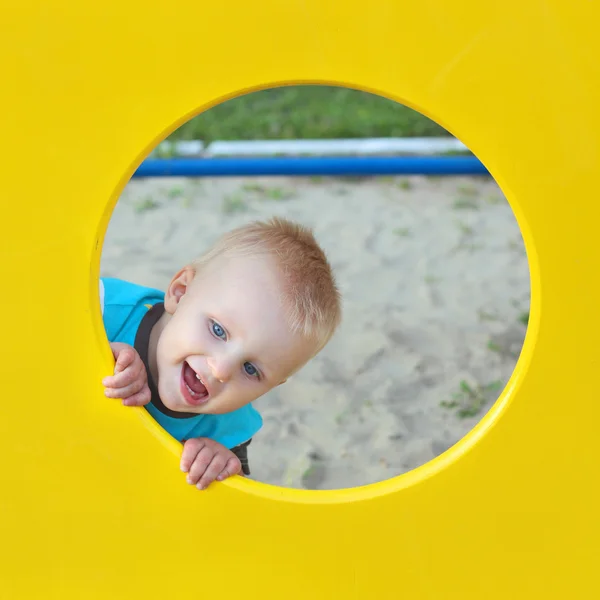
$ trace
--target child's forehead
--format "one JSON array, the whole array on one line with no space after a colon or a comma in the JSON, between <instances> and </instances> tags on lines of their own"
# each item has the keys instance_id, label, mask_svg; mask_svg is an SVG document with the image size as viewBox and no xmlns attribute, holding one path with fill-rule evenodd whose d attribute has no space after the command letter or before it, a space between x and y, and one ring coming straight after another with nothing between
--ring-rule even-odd
<instances>
[{"instance_id":1,"label":"child's forehead","mask_svg":"<svg viewBox=\"0 0 600 600\"><path fill-rule=\"evenodd\" d=\"M274 290L283 284L283 279L275 261L273 257L266 255L235 255L229 256L218 256L214 258L198 272L198 279L200 284L210 285L211 289L216 293L224 294L228 291L242 289L250 291L267 285Z\"/></svg>"},{"instance_id":2,"label":"child's forehead","mask_svg":"<svg viewBox=\"0 0 600 600\"><path fill-rule=\"evenodd\" d=\"M266 310L275 310L276 306L280 306L283 295L282 282L280 275L274 267L265 260L255 259L248 257L241 257L233 261L224 261L220 264L214 264L198 273L193 289L194 304L222 310L242 310L257 313Z\"/></svg>"},{"instance_id":3,"label":"child's forehead","mask_svg":"<svg viewBox=\"0 0 600 600\"><path fill-rule=\"evenodd\" d=\"M275 270L275 262L274 257L271 253L261 252L259 253L231 251L232 252L225 252L212 258L208 263L212 268L234 270L252 268L261 268L269 270Z\"/></svg>"}]
</instances>

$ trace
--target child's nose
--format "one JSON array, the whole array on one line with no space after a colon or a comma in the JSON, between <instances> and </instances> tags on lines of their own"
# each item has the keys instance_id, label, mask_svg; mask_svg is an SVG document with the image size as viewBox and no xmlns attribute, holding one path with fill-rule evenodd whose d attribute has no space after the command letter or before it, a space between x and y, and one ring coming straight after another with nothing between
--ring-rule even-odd
<instances>
[{"instance_id":1,"label":"child's nose","mask_svg":"<svg viewBox=\"0 0 600 600\"><path fill-rule=\"evenodd\" d=\"M212 376L219 381L223 383L227 381L231 378L232 372L232 367L229 361L223 359L213 358L208 358L207 363L211 371Z\"/></svg>"}]
</instances>

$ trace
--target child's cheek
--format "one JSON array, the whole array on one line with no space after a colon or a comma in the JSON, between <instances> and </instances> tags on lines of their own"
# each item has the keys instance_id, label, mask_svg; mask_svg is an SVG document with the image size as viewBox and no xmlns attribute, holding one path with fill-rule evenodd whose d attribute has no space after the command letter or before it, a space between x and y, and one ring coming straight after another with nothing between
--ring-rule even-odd
<instances>
[{"instance_id":1,"label":"child's cheek","mask_svg":"<svg viewBox=\"0 0 600 600\"><path fill-rule=\"evenodd\" d=\"M213 344L217 341L214 336L210 333L208 325L205 325L196 331L195 339L196 343L200 346L203 351L208 352L212 348Z\"/></svg>"}]
</instances>

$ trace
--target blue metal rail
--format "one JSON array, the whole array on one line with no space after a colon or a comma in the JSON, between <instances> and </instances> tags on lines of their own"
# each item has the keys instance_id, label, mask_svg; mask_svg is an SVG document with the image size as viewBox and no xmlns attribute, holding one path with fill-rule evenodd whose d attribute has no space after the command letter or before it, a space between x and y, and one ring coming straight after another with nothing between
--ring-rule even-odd
<instances>
[{"instance_id":1,"label":"blue metal rail","mask_svg":"<svg viewBox=\"0 0 600 600\"><path fill-rule=\"evenodd\" d=\"M431 175L446 176L469 175L490 175L478 158L468 156L430 157L411 157L349 156L347 157L283 157L249 158L194 158L148 159L142 163L133 176L137 178L150 177L222 177L245 176L371 176L394 175Z\"/></svg>"}]
</instances>

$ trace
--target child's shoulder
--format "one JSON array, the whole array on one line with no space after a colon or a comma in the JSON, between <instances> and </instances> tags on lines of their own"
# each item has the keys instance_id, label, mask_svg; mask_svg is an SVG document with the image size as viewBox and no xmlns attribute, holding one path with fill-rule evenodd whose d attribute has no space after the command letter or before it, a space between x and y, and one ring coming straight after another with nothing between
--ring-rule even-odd
<instances>
[{"instance_id":1,"label":"child's shoulder","mask_svg":"<svg viewBox=\"0 0 600 600\"><path fill-rule=\"evenodd\" d=\"M149 301L155 302L164 299L164 292L154 288L144 286L120 279L104 277L100 279L100 294L102 306L116 305L123 306L134 306L142 302Z\"/></svg>"},{"instance_id":2,"label":"child's shoulder","mask_svg":"<svg viewBox=\"0 0 600 600\"><path fill-rule=\"evenodd\" d=\"M133 345L138 327L143 317L152 306L164 300L164 293L159 290L143 286L119 279L113 278L101 278L99 284L100 304L103 321L108 338L110 342L121 342Z\"/></svg>"}]
</instances>

